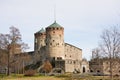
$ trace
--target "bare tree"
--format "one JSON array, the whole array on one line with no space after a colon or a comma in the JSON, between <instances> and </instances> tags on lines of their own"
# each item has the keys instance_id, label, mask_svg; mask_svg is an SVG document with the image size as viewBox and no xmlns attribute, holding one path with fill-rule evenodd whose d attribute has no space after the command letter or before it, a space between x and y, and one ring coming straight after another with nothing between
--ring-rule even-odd
<instances>
[{"instance_id":1,"label":"bare tree","mask_svg":"<svg viewBox=\"0 0 120 80\"><path fill-rule=\"evenodd\" d=\"M92 59L100 59L101 58L100 49L98 48L96 48L92 50Z\"/></svg>"},{"instance_id":2,"label":"bare tree","mask_svg":"<svg viewBox=\"0 0 120 80\"><path fill-rule=\"evenodd\" d=\"M23 49L28 49L28 48L27 44L23 43L21 39L21 35L19 29L13 26L11 27L10 28L10 33L8 34L0 34L0 49L5 50L7 51L8 57L8 64L7 68L8 66L8 71L7 75L9 75L10 61L11 60L13 59L10 57L17 53L21 53L21 52L25 50Z\"/></svg>"},{"instance_id":3,"label":"bare tree","mask_svg":"<svg viewBox=\"0 0 120 80\"><path fill-rule=\"evenodd\" d=\"M0 65L1 67L7 65L7 60L6 62L7 58L7 54L5 50L0 49Z\"/></svg>"},{"instance_id":4,"label":"bare tree","mask_svg":"<svg viewBox=\"0 0 120 80\"><path fill-rule=\"evenodd\" d=\"M110 64L109 63L110 67L110 72L111 80L113 79L113 69L116 58L120 57L120 32L119 28L115 27L110 28L112 29L108 29L104 30L101 36L102 41L100 45L102 52L104 55L102 56L108 58L108 60Z\"/></svg>"}]
</instances>

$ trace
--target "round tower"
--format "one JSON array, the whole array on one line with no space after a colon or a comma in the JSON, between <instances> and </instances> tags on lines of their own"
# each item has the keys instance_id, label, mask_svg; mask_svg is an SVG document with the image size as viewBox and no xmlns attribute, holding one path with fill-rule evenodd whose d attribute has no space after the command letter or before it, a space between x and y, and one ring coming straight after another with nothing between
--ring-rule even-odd
<instances>
[{"instance_id":1,"label":"round tower","mask_svg":"<svg viewBox=\"0 0 120 80\"><path fill-rule=\"evenodd\" d=\"M64 59L64 28L58 24L56 22L55 20L55 22L46 28L46 53L49 55L47 56L55 59Z\"/></svg>"},{"instance_id":2,"label":"round tower","mask_svg":"<svg viewBox=\"0 0 120 80\"><path fill-rule=\"evenodd\" d=\"M34 42L35 47L34 48L35 52L37 50L40 50L41 47L45 46L45 42L46 34L45 30L42 28L42 29L34 34L35 37Z\"/></svg>"}]
</instances>

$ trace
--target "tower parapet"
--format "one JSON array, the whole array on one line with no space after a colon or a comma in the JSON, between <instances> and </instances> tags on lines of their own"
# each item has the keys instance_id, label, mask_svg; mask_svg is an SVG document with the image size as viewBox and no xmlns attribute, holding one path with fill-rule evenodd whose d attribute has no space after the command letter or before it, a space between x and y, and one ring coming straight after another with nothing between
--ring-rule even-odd
<instances>
[{"instance_id":1,"label":"tower parapet","mask_svg":"<svg viewBox=\"0 0 120 80\"><path fill-rule=\"evenodd\" d=\"M55 20L55 22L46 28L46 52L50 58L51 57L57 59L64 59L64 28L58 24L56 22Z\"/></svg>"}]
</instances>

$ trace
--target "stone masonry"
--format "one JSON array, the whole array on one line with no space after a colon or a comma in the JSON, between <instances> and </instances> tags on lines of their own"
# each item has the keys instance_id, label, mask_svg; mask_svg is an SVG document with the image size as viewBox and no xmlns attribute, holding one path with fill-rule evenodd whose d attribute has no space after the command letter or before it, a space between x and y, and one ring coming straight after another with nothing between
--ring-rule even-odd
<instances>
[{"instance_id":1,"label":"stone masonry","mask_svg":"<svg viewBox=\"0 0 120 80\"><path fill-rule=\"evenodd\" d=\"M82 64L82 49L81 49L70 44L64 42L64 28L61 26L55 21L54 23L47 27L46 26L46 30L43 29L43 28L39 31L34 34L35 38L34 43L34 54L38 54L40 55L40 59L42 62L47 59L51 60L49 61L54 61L54 65L53 66L54 68L58 67L63 69L66 72L72 72L77 71L81 73L83 73ZM85 72L87 72L89 68L88 67L84 67ZM85 64L85 62L84 61L84 65L85 65L89 65L86 61L86 64Z\"/></svg>"}]
</instances>

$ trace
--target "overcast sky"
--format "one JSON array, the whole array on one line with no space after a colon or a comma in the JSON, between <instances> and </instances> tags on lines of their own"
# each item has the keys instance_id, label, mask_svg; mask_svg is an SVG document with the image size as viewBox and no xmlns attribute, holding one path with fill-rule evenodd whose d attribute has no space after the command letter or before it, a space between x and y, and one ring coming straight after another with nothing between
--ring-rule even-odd
<instances>
[{"instance_id":1,"label":"overcast sky","mask_svg":"<svg viewBox=\"0 0 120 80\"><path fill-rule=\"evenodd\" d=\"M48 26L54 22L54 5L56 5L56 17L57 23L64 27L65 31L64 32L65 34L64 39L65 37L65 42L69 43L82 49L83 51L83 58L87 58L89 60L91 57L91 52L93 48L97 47L98 44L100 40L100 36L103 29L108 28L114 25L120 24L120 0L0 0L0 33L8 33L9 31L9 27L13 26L18 27L22 35L22 38L23 42L28 43L29 47L30 47L29 51L32 51L34 48L34 33L38 31L43 27L44 28Z\"/></svg>"}]
</instances>

